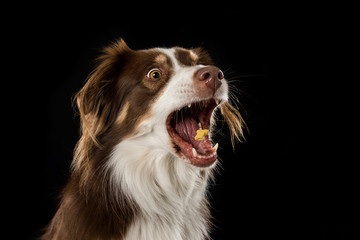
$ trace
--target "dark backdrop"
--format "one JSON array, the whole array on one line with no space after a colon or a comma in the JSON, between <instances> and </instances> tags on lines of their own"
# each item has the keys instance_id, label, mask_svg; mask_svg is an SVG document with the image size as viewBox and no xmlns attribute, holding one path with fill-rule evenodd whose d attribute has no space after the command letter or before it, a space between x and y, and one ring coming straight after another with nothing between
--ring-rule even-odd
<instances>
[{"instance_id":1,"label":"dark backdrop","mask_svg":"<svg viewBox=\"0 0 360 240\"><path fill-rule=\"evenodd\" d=\"M215 226L212 233L214 239L349 239L358 223L351 218L355 215L355 172L352 158L342 151L343 139L338 135L339 129L338 118L347 114L339 102L341 91L334 92L329 88L334 86L329 78L325 77L327 60L335 52L327 47L330 16L319 16L323 9L304 6L278 6L260 5L256 6L228 5L223 2L209 5L189 3L166 8L157 3L142 7L115 5L100 6L94 3L91 7L79 5L65 7L54 4L50 6L22 5L21 10L12 15L13 23L5 37L4 50L10 53L8 58L10 75L3 81L10 83L9 87L4 87L6 118L9 122L5 130L9 133L5 147L12 157L9 167L3 168L7 190L5 210L10 210L6 221L15 239L34 239L53 216L58 202L57 198L68 177L73 148L79 136L79 121L71 104L71 98L81 87L94 66L94 61L103 46L120 37L124 38L132 49L179 46L188 47L202 46L207 49L217 64L240 90L237 96L241 103L241 111L249 129L245 143L236 145L236 150L232 151L227 128L223 127L223 135L217 137L221 147L219 151L222 161L222 169L216 176L216 183L211 184L209 197Z\"/></svg>"}]
</instances>

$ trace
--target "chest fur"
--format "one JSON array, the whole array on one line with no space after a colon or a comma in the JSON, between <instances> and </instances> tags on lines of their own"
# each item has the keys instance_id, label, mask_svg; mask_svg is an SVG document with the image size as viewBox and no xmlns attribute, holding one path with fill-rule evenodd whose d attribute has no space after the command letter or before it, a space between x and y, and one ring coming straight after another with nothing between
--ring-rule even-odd
<instances>
[{"instance_id":1,"label":"chest fur","mask_svg":"<svg viewBox=\"0 0 360 240\"><path fill-rule=\"evenodd\" d=\"M206 239L210 216L208 208L208 204L205 196L206 192L209 170L205 170L194 167L169 153L160 149L155 151L151 146L137 143L135 139L130 141L125 141L116 146L109 162L109 168L112 172L114 186L121 186L122 191L139 206L139 212L134 219L127 232L126 236L126 240L139 239L172 239L176 240L187 239ZM141 151L136 151L136 148L141 148ZM132 151L126 151L126 149L132 149Z\"/></svg>"}]
</instances>

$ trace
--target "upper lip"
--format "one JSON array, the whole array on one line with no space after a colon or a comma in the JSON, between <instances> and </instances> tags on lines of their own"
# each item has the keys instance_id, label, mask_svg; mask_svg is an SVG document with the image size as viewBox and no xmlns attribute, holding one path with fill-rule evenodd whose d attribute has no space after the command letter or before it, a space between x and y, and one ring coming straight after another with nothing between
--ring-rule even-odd
<instances>
[{"instance_id":1,"label":"upper lip","mask_svg":"<svg viewBox=\"0 0 360 240\"><path fill-rule=\"evenodd\" d=\"M202 103L205 104L209 103L212 100L214 100L216 104L216 106L215 107L219 105L223 100L216 98L205 98L207 99L202 99L198 100L198 99L191 102L189 102L180 106L181 107L177 107L174 111L178 111L183 108L187 106L188 107L190 108L192 104L200 103L201 105Z\"/></svg>"}]
</instances>

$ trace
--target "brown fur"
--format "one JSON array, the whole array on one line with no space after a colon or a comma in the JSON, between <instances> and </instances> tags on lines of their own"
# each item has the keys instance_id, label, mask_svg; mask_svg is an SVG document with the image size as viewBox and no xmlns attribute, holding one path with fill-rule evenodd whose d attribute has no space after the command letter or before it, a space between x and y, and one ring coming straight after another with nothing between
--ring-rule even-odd
<instances>
[{"instance_id":1,"label":"brown fur","mask_svg":"<svg viewBox=\"0 0 360 240\"><path fill-rule=\"evenodd\" d=\"M187 66L194 66L199 64L208 65L213 65L213 62L209 55L201 48L197 48L190 50L178 47L175 47L175 55L179 62L184 65Z\"/></svg>"},{"instance_id":2,"label":"brown fur","mask_svg":"<svg viewBox=\"0 0 360 240\"><path fill-rule=\"evenodd\" d=\"M103 54L99 59L100 63L90 75L84 87L76 94L75 99L80 115L82 127L82 135L75 149L72 165L72 175L67 185L63 190L62 199L58 210L41 239L67 240L72 239L122 239L126 231L126 226L130 224L137 212L136 207L125 195L110 192L110 180L104 169L104 164L111 151L112 147L133 130L136 125L125 120L121 128L114 124L119 112L123 106L124 101L128 91L139 84L134 78L128 80L121 70L127 60L134 57L135 52L128 48L124 42L120 41L105 49ZM132 110L129 114L133 118L139 117ZM143 111L136 109L140 106L130 106L138 111Z\"/></svg>"}]
</instances>

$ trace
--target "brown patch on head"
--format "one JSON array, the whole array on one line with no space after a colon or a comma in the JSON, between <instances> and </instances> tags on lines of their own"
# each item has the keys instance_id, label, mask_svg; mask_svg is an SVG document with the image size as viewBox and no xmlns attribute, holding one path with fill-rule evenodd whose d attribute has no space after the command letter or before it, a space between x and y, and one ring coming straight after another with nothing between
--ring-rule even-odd
<instances>
[{"instance_id":1,"label":"brown patch on head","mask_svg":"<svg viewBox=\"0 0 360 240\"><path fill-rule=\"evenodd\" d=\"M185 49L177 47L175 47L175 56L179 62L181 64L187 66L192 66L196 65L198 58L198 56L190 50Z\"/></svg>"},{"instance_id":2,"label":"brown patch on head","mask_svg":"<svg viewBox=\"0 0 360 240\"><path fill-rule=\"evenodd\" d=\"M170 59L164 54L156 50L142 50L144 51L139 51L139 53L147 51L150 51L145 54L145 56L150 57L152 54L152 58L148 63L146 67L144 66L143 70L145 73L144 77L142 81L143 86L145 87L153 93L157 94L160 89L167 83L172 72L172 63ZM157 78L152 78L151 73L154 71L158 73ZM137 60L142 61L143 57L141 57ZM139 67L139 64L141 65L141 62L137 64Z\"/></svg>"},{"instance_id":3,"label":"brown patch on head","mask_svg":"<svg viewBox=\"0 0 360 240\"><path fill-rule=\"evenodd\" d=\"M83 121L87 124L93 122L93 125L103 125L112 123L114 119L119 117L124 121L124 113L121 111L125 108L127 115L131 115L131 111L139 115L143 114L151 101L160 90L167 82L171 73L172 62L162 53L153 49L148 50L134 51L127 47L124 41L121 40L110 46L104 49L104 54L99 57L100 64L90 75L88 81L76 96L78 107ZM147 75L150 70L155 68L161 70L161 77L154 79L150 79ZM89 120L90 116L97 119L97 121ZM93 136L97 134L92 130L86 129L91 131ZM141 108L138 112L136 108Z\"/></svg>"},{"instance_id":4,"label":"brown patch on head","mask_svg":"<svg viewBox=\"0 0 360 240\"><path fill-rule=\"evenodd\" d=\"M172 62L165 54L155 49L134 51L129 48L124 41L121 39L103 50L103 54L98 58L99 64L90 75L85 85L75 96L75 100L80 113L82 128L82 136L78 143L73 164L74 169L81 168L81 166L89 166L87 156L94 151L102 151L104 156L110 152L113 147L123 139L136 132L137 127L148 113L153 101L159 94L161 90L166 84L172 72ZM161 72L160 77L154 78L149 78L148 73L153 69L157 69Z\"/></svg>"},{"instance_id":5,"label":"brown patch on head","mask_svg":"<svg viewBox=\"0 0 360 240\"><path fill-rule=\"evenodd\" d=\"M185 66L194 66L199 64L206 65L213 65L213 60L212 62L211 58L207 52L200 48L191 49L191 50L186 49L178 47L175 47L175 56L179 62L181 64Z\"/></svg>"}]
</instances>

